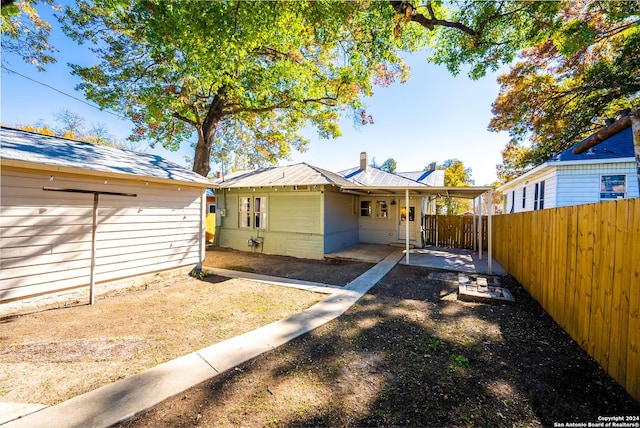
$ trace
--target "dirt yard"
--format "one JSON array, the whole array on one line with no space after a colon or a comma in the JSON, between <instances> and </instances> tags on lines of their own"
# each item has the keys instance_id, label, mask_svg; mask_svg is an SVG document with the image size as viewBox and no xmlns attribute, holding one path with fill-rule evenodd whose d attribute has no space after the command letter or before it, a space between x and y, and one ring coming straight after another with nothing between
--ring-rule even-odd
<instances>
[{"instance_id":1,"label":"dirt yard","mask_svg":"<svg viewBox=\"0 0 640 428\"><path fill-rule=\"evenodd\" d=\"M326 295L241 280L210 276L198 279L188 275L151 283L144 286L116 291L97 297L95 305L77 304L64 307L44 308L30 314L0 318L0 402L54 404L167 361L291 315L314 304ZM372 266L364 263L302 261L286 258L277 259L255 256L248 259L246 253L221 250L207 253L207 264L213 267L261 272L271 265L270 274L295 277L301 269L308 272L308 278L325 279L342 286Z\"/></svg>"},{"instance_id":2,"label":"dirt yard","mask_svg":"<svg viewBox=\"0 0 640 428\"><path fill-rule=\"evenodd\" d=\"M356 305L339 318L279 348L164 402L148 412L124 423L123 427L215 427L364 426L553 426L554 422L597 422L599 416L640 415L640 406L564 333L518 283L508 277L502 280L518 301L512 306L460 302L456 299L455 273L398 265ZM255 266L256 260L274 260L263 267L281 269L275 258L262 256L235 261L242 266ZM314 262L300 272L314 271Z\"/></svg>"},{"instance_id":3,"label":"dirt yard","mask_svg":"<svg viewBox=\"0 0 640 428\"><path fill-rule=\"evenodd\" d=\"M443 271L398 265L350 310L337 319L285 345L164 402L149 411L121 425L125 427L262 426L553 426L554 422L597 422L599 416L640 415L640 404L632 399L589 358L511 278L502 279L517 300L512 306L460 302L456 299L455 274ZM0 401L55 402L83 391L78 385L58 386L70 379L76 382L109 373L101 382L114 380L145 368L133 366L132 361L144 359L152 365L167 356L166 347L179 355L262 325L313 304L322 295L212 276L201 282L193 277L114 294L98 301L98 305L44 311L22 317L0 320ZM208 251L205 265L343 285L372 266L367 264L332 261L312 261L223 250ZM225 309L205 313L194 304L213 295L210 304L223 301ZM176 311L152 318L152 308L166 301ZM44 377L49 371L59 376L28 386L31 376ZM94 318L91 311L104 306L103 318ZM85 391L99 385L92 380L84 382ZM193 296L192 300L177 304L177 299ZM110 329L119 323L125 331ZM66 346L75 341L73 350Z\"/></svg>"}]
</instances>

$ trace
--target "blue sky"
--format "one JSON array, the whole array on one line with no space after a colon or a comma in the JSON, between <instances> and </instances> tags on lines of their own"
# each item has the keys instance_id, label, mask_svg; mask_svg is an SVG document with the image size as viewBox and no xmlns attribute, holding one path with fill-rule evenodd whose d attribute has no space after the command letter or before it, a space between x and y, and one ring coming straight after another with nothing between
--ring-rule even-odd
<instances>
[{"instance_id":1,"label":"blue sky","mask_svg":"<svg viewBox=\"0 0 640 428\"><path fill-rule=\"evenodd\" d=\"M306 153L293 152L290 160L280 164L304 162L333 171L338 171L358 165L360 152L365 151L380 164L389 157L397 161L398 171L421 170L431 162L441 163L448 159L456 158L472 169L472 177L477 185L489 184L496 180L495 166L501 162L500 152L508 141L508 134L489 132L487 126L491 117L491 105L498 93L497 72L473 82L464 73L454 78L446 69L426 62L426 53L418 53L405 57L411 68L411 79L405 84L396 83L386 88L375 88L373 96L365 100L367 112L373 115L374 123L355 130L350 119L343 120L341 124L343 136L332 140L322 140L312 131L306 135L312 140ZM38 72L34 66L25 64L18 58L4 56L9 68L40 82L80 99L76 100L47 87L2 69L0 120L4 125L34 124L40 121L55 125L55 116L63 107L86 118L87 124L105 123L112 134L124 141L131 131L131 122L81 102L85 99L82 93L74 89L79 79L71 75L67 63L92 64L98 62L87 49L67 39L57 27L46 10L41 10L42 16L48 19L54 26L51 42L60 51L55 54L58 63L46 66L46 72ZM193 150L187 143L177 152L170 152L160 147L152 150L143 145L139 147L188 167L183 156L192 156ZM212 172L219 169L213 164Z\"/></svg>"}]
</instances>

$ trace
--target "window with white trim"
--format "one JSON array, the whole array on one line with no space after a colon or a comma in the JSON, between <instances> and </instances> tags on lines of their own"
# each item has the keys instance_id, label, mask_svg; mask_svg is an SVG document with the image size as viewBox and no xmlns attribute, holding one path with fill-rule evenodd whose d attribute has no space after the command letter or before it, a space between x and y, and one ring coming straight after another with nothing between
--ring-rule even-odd
<instances>
[{"instance_id":1,"label":"window with white trim","mask_svg":"<svg viewBox=\"0 0 640 428\"><path fill-rule=\"evenodd\" d=\"M360 216L365 217L371 217L372 213L371 206L371 201L360 201Z\"/></svg>"},{"instance_id":2,"label":"window with white trim","mask_svg":"<svg viewBox=\"0 0 640 428\"><path fill-rule=\"evenodd\" d=\"M258 197L242 197L238 200L240 204L239 209L239 227L244 228L266 229L267 225L267 197L262 196Z\"/></svg>"},{"instance_id":3,"label":"window with white trim","mask_svg":"<svg viewBox=\"0 0 640 428\"><path fill-rule=\"evenodd\" d=\"M251 228L251 197L241 197L239 201L240 205L239 210L239 227L244 228Z\"/></svg>"},{"instance_id":4,"label":"window with white trim","mask_svg":"<svg viewBox=\"0 0 640 428\"><path fill-rule=\"evenodd\" d=\"M515 199L515 190L513 190L511 196L511 207L509 212L512 213L514 213ZM505 206L505 210L506 212L506 208Z\"/></svg>"},{"instance_id":5,"label":"window with white trim","mask_svg":"<svg viewBox=\"0 0 640 428\"><path fill-rule=\"evenodd\" d=\"M605 200L622 199L626 197L626 174L618 174L614 175L601 175L600 198L601 200Z\"/></svg>"},{"instance_id":6,"label":"window with white trim","mask_svg":"<svg viewBox=\"0 0 640 428\"><path fill-rule=\"evenodd\" d=\"M535 184L534 197L534 210L540 210L544 208L544 200L545 186L545 182L544 180L540 182Z\"/></svg>"},{"instance_id":7,"label":"window with white trim","mask_svg":"<svg viewBox=\"0 0 640 428\"><path fill-rule=\"evenodd\" d=\"M266 229L267 225L267 197L256 197L254 201L254 227L257 229Z\"/></svg>"},{"instance_id":8,"label":"window with white trim","mask_svg":"<svg viewBox=\"0 0 640 428\"><path fill-rule=\"evenodd\" d=\"M385 219L388 218L388 206L387 201L377 201L376 208L376 218L381 218Z\"/></svg>"}]
</instances>

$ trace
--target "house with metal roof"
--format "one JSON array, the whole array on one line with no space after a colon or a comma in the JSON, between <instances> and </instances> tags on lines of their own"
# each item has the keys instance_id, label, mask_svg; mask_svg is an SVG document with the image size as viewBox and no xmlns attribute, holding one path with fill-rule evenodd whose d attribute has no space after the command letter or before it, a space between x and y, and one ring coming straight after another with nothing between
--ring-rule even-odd
<instances>
[{"instance_id":1,"label":"house with metal roof","mask_svg":"<svg viewBox=\"0 0 640 428\"><path fill-rule=\"evenodd\" d=\"M210 180L155 155L122 150L2 127L0 131L1 208L0 213L2 236L0 243L2 274L0 278L0 310L5 303L30 297L76 290L88 291L90 301L94 294L112 286L113 282L157 274L181 268L192 269L204 260L206 188L216 186Z\"/></svg>"},{"instance_id":2,"label":"house with metal roof","mask_svg":"<svg viewBox=\"0 0 640 428\"><path fill-rule=\"evenodd\" d=\"M319 259L326 255L358 243L390 244L422 246L421 219L424 212L422 199L446 196L473 198L492 189L487 187L447 188L443 186L433 186L368 166L365 152L358 167L336 173L303 163L255 170L225 177L218 181L219 188L216 192L219 221L216 235L217 245L244 250L251 249L265 253Z\"/></svg>"},{"instance_id":3,"label":"house with metal roof","mask_svg":"<svg viewBox=\"0 0 640 428\"><path fill-rule=\"evenodd\" d=\"M611 135L598 144L580 153L575 153L575 148L581 146L589 137L515 179L496 189L503 194L503 213L512 213L591 203L616 199L639 197L639 192L632 129L630 124L621 130Z\"/></svg>"},{"instance_id":4,"label":"house with metal roof","mask_svg":"<svg viewBox=\"0 0 640 428\"><path fill-rule=\"evenodd\" d=\"M353 184L339 175L304 163L293 165L259 169L218 180L219 188L216 192L218 221L216 240L218 245L242 250L253 249L266 253L316 259L322 259L325 253L358 243L358 225L356 213L356 196L340 192L341 187Z\"/></svg>"},{"instance_id":5,"label":"house with metal roof","mask_svg":"<svg viewBox=\"0 0 640 428\"><path fill-rule=\"evenodd\" d=\"M388 244L402 243L408 235L411 245L422 246L421 219L426 214L435 214L436 210L435 200L437 195L430 196L417 194L410 196L408 202L399 195L388 192L382 195L374 194L361 195L359 201L360 207L359 232L360 242ZM444 171L437 171L433 163L428 171L423 171L399 173L390 173L368 165L368 160L366 152L361 152L359 166L338 172L344 177L357 185L370 188L384 188L395 189L444 186ZM370 211L370 215L365 215L366 211Z\"/></svg>"}]
</instances>

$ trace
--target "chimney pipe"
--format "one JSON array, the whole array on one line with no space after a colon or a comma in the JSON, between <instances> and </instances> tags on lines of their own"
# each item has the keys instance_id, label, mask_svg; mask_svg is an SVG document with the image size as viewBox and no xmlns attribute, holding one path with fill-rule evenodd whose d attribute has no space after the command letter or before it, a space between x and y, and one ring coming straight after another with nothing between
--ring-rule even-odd
<instances>
[{"instance_id":1,"label":"chimney pipe","mask_svg":"<svg viewBox=\"0 0 640 428\"><path fill-rule=\"evenodd\" d=\"M361 152L360 157L360 170L365 171L367 170L367 163L368 165L367 158L367 153L365 152Z\"/></svg>"},{"instance_id":2,"label":"chimney pipe","mask_svg":"<svg viewBox=\"0 0 640 428\"><path fill-rule=\"evenodd\" d=\"M436 162L433 162L429 164L429 167L430 171L435 171L436 169Z\"/></svg>"}]
</instances>

